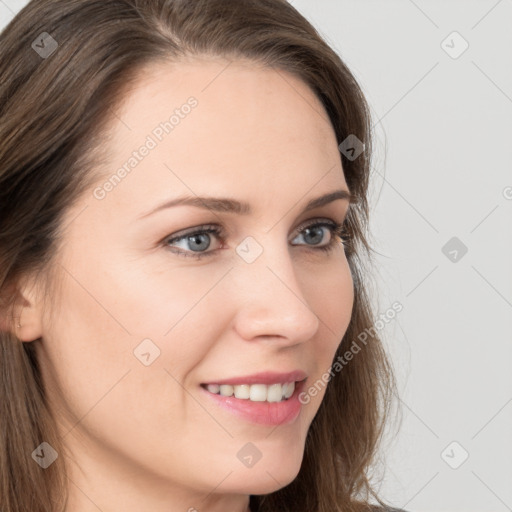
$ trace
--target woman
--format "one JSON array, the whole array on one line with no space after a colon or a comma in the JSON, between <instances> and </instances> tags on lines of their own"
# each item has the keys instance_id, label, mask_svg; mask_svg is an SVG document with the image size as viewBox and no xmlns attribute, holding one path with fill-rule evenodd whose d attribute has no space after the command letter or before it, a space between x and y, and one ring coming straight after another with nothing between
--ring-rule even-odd
<instances>
[{"instance_id":1,"label":"woman","mask_svg":"<svg viewBox=\"0 0 512 512\"><path fill-rule=\"evenodd\" d=\"M363 266L371 250L365 237L368 220L367 190L371 150L370 121L364 97L352 74L312 27L292 6L281 0L32 0L1 34L0 290L1 294L1 511L85 512L90 510L213 511L369 511L372 496L384 507L368 477L395 387L392 371L375 330L357 351L354 340L374 324Z\"/></svg>"}]
</instances>

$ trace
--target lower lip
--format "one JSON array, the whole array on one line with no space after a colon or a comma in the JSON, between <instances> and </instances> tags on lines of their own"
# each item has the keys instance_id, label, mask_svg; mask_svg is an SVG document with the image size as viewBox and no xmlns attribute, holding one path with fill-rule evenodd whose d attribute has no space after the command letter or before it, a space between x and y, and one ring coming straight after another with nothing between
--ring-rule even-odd
<instances>
[{"instance_id":1,"label":"lower lip","mask_svg":"<svg viewBox=\"0 0 512 512\"><path fill-rule=\"evenodd\" d=\"M265 425L283 425L293 423L299 414L302 405L298 398L299 393L303 387L305 380L295 384L295 388L294 392L289 399L278 402L269 402L265 401L259 402L251 401L248 399L237 399L234 395L230 397L226 397L219 394L213 394L201 386L201 390L219 405L225 408L234 414L253 423Z\"/></svg>"}]
</instances>

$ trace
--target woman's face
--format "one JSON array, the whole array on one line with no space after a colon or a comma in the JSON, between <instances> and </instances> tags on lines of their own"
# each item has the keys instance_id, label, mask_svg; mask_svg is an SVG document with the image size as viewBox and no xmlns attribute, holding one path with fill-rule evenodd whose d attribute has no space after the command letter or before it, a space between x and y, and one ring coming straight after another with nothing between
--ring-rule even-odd
<instances>
[{"instance_id":1,"label":"woman's face","mask_svg":"<svg viewBox=\"0 0 512 512\"><path fill-rule=\"evenodd\" d=\"M66 213L64 237L57 256L62 279L57 295L51 297L49 318L41 314L38 350L44 380L67 446L66 464L81 466L71 477L76 511L116 504L124 509L170 510L169 502L180 504L171 510L221 510L223 499L273 492L292 481L300 469L307 432L325 394L323 377L349 324L353 302L353 284L343 245L328 225L343 222L350 203L342 197L305 211L308 202L336 191L348 191L335 135L324 108L309 88L292 75L240 61L198 60L179 64L152 64L115 114L110 140L106 141L110 161L101 168L103 178ZM303 406L296 395L320 380L319 392ZM303 381L289 400L276 402L294 388L269 384ZM159 207L182 197L190 198L195 203ZM222 383L221 393L237 392L239 398L213 394ZM333 240L331 251L321 250Z\"/></svg>"}]
</instances>

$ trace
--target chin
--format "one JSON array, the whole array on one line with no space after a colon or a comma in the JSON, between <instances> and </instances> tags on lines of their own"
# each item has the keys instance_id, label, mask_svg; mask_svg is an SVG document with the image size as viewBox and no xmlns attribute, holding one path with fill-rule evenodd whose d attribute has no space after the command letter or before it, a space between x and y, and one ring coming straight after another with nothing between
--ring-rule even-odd
<instances>
[{"instance_id":1,"label":"chin","mask_svg":"<svg viewBox=\"0 0 512 512\"><path fill-rule=\"evenodd\" d=\"M297 476L300 469L301 461L281 459L272 461L264 465L262 460L252 468L245 471L240 471L230 479L233 486L239 485L239 491L248 494L262 495L272 493L283 488L292 482Z\"/></svg>"}]
</instances>

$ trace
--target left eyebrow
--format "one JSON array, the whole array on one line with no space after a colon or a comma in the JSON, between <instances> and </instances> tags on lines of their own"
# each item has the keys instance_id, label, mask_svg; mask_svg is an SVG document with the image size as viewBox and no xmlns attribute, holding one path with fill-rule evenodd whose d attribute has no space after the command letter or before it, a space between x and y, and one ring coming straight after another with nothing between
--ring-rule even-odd
<instances>
[{"instance_id":1,"label":"left eyebrow","mask_svg":"<svg viewBox=\"0 0 512 512\"><path fill-rule=\"evenodd\" d=\"M150 211L139 216L138 220L147 217L159 211L181 205L188 205L217 212L232 213L247 215L252 213L252 208L248 203L226 198L190 196L183 196L163 203ZM337 200L345 200L353 203L353 197L347 189L340 189L325 194L309 201L304 207L303 212L317 208Z\"/></svg>"}]
</instances>

